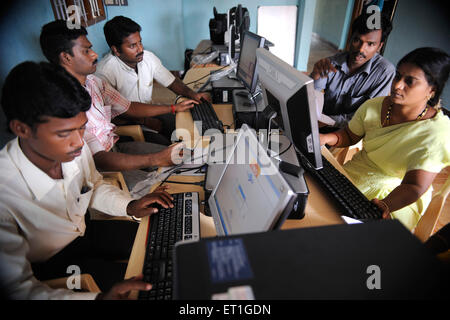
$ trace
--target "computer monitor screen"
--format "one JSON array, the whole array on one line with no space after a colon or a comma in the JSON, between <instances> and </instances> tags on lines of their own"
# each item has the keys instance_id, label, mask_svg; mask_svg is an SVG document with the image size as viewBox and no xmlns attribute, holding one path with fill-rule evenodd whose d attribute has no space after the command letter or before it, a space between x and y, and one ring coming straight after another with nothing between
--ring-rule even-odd
<instances>
[{"instance_id":1,"label":"computer monitor screen","mask_svg":"<svg viewBox=\"0 0 450 320\"><path fill-rule=\"evenodd\" d=\"M313 80L277 57L268 51L263 49L257 49L256 53L257 57L257 64L258 78L262 91L265 104L271 107L279 115L275 119L277 124L291 141L300 155L306 158L308 164L316 169L322 168L322 161L318 129L318 124L316 111Z\"/></svg>"},{"instance_id":2,"label":"computer monitor screen","mask_svg":"<svg viewBox=\"0 0 450 320\"><path fill-rule=\"evenodd\" d=\"M255 76L256 70L256 48L263 48L265 43L265 38L251 32L245 31L242 38L240 45L240 52L236 76L252 94L254 93L256 88L257 82L257 77Z\"/></svg>"},{"instance_id":3,"label":"computer monitor screen","mask_svg":"<svg viewBox=\"0 0 450 320\"><path fill-rule=\"evenodd\" d=\"M228 235L267 231L273 229L278 228L290 212L297 197L278 169L275 163L271 160L251 129L245 123L240 130L234 148L228 158L227 163L216 186L210 196L208 202L218 235Z\"/></svg>"}]
</instances>

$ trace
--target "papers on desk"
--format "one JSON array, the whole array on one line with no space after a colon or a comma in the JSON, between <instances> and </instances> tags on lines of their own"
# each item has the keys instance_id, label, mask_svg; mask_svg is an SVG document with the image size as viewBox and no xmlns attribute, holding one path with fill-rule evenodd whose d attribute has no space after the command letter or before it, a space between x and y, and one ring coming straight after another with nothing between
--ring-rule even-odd
<instances>
[{"instance_id":1,"label":"papers on desk","mask_svg":"<svg viewBox=\"0 0 450 320\"><path fill-rule=\"evenodd\" d=\"M328 116L322 113L323 109L324 99L324 95L321 91L315 90L314 91L315 95L315 99L317 115L317 120L325 124L333 126L335 124L335 120L334 120Z\"/></svg>"}]
</instances>

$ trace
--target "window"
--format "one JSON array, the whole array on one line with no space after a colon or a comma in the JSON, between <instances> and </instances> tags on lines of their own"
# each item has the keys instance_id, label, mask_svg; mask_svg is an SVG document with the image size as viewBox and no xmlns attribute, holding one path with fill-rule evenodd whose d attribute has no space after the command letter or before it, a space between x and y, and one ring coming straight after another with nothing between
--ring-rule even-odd
<instances>
[{"instance_id":1,"label":"window","mask_svg":"<svg viewBox=\"0 0 450 320\"><path fill-rule=\"evenodd\" d=\"M76 12L72 6L77 6L79 14L79 20L82 26L87 27L92 25L105 19L106 18L105 11L102 0L50 0L55 17L56 20L67 20L71 17L75 17Z\"/></svg>"}]
</instances>

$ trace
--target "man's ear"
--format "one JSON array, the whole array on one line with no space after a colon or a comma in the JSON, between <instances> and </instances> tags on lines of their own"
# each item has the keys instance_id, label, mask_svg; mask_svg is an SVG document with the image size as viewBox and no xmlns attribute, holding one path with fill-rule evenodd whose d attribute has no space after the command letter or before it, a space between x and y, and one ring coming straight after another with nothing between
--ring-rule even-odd
<instances>
[{"instance_id":1,"label":"man's ear","mask_svg":"<svg viewBox=\"0 0 450 320\"><path fill-rule=\"evenodd\" d=\"M384 43L385 42L381 42L377 51L379 53L383 47Z\"/></svg>"},{"instance_id":2,"label":"man's ear","mask_svg":"<svg viewBox=\"0 0 450 320\"><path fill-rule=\"evenodd\" d=\"M115 56L120 56L120 52L116 46L114 45L112 45L111 48L112 51Z\"/></svg>"},{"instance_id":3,"label":"man's ear","mask_svg":"<svg viewBox=\"0 0 450 320\"><path fill-rule=\"evenodd\" d=\"M59 55L60 64L63 66L64 65L70 65L73 57L68 53L66 52L61 52Z\"/></svg>"},{"instance_id":4,"label":"man's ear","mask_svg":"<svg viewBox=\"0 0 450 320\"><path fill-rule=\"evenodd\" d=\"M21 121L16 119L9 121L9 127L13 133L17 136L21 138L27 139L31 137L32 135L32 128L28 125Z\"/></svg>"}]
</instances>

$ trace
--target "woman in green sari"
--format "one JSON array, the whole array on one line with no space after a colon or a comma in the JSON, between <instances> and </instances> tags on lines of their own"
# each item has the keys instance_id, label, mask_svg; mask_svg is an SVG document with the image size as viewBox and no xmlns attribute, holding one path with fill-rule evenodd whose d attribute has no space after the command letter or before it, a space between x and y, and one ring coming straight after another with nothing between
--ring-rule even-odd
<instances>
[{"instance_id":1,"label":"woman in green sari","mask_svg":"<svg viewBox=\"0 0 450 320\"><path fill-rule=\"evenodd\" d=\"M431 200L432 182L438 173L450 163L450 120L442 112L439 99L449 75L450 59L448 54L437 48L419 48L408 54L399 61L395 78L393 79L390 96L370 99L358 109L348 126L336 132L320 135L320 143L335 147L344 147L352 145L363 139L363 149L343 166L355 184L368 198L378 206L383 213L383 218L397 218L410 230L414 228Z\"/></svg>"}]
</instances>

